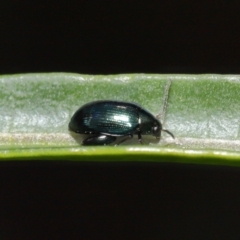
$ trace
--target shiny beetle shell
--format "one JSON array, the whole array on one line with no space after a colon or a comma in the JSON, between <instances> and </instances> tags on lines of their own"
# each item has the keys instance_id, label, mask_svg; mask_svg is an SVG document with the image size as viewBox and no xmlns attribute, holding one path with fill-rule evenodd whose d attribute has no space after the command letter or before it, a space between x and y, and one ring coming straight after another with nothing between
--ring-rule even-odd
<instances>
[{"instance_id":1,"label":"shiny beetle shell","mask_svg":"<svg viewBox=\"0 0 240 240\"><path fill-rule=\"evenodd\" d=\"M101 101L96 101L88 103L79 108L73 115L69 124L69 130L81 134L86 134L90 136L82 141L82 145L105 145L110 144L116 141L118 137L126 136L126 138L117 144L119 144L130 138L134 135L138 135L139 142L142 142L142 135L152 135L159 139L161 135L162 127L161 122L149 112L140 106L136 104L128 102L117 101L107 100ZM173 136L171 133L166 130L169 134Z\"/></svg>"}]
</instances>

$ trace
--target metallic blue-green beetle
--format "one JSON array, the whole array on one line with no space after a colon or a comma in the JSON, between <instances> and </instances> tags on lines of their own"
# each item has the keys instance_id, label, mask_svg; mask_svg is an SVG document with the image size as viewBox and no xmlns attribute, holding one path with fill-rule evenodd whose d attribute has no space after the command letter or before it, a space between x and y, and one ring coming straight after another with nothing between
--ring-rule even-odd
<instances>
[{"instance_id":1,"label":"metallic blue-green beetle","mask_svg":"<svg viewBox=\"0 0 240 240\"><path fill-rule=\"evenodd\" d=\"M81 134L86 134L90 136L83 140L82 145L107 145L112 143L116 141L118 137L126 137L117 144L119 144L133 137L133 135L138 135L138 139L141 144L142 142L142 135L152 135L159 139L161 135L161 131L164 131L171 135L174 139L174 135L170 132L168 130L162 129L162 125L159 120L155 117L149 112L140 106L136 104L128 102L117 101L107 100L101 101L96 101L88 103L79 108L73 115L69 124L69 130Z\"/></svg>"}]
</instances>

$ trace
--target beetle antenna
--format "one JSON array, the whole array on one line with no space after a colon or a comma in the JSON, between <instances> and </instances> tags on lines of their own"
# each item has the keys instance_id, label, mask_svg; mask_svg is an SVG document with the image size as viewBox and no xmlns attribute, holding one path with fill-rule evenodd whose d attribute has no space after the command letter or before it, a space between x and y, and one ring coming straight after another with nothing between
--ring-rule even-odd
<instances>
[{"instance_id":1,"label":"beetle antenna","mask_svg":"<svg viewBox=\"0 0 240 240\"><path fill-rule=\"evenodd\" d=\"M167 105L167 102L168 100L170 87L172 83L172 81L170 78L165 88L164 95L163 108L161 113L156 116L156 118L160 119L161 117L162 123L164 125L165 118L165 114ZM167 130L162 130L165 131Z\"/></svg>"},{"instance_id":2,"label":"beetle antenna","mask_svg":"<svg viewBox=\"0 0 240 240\"><path fill-rule=\"evenodd\" d=\"M165 129L163 129L161 130L167 133L174 139L175 139L175 136L169 131Z\"/></svg>"}]
</instances>

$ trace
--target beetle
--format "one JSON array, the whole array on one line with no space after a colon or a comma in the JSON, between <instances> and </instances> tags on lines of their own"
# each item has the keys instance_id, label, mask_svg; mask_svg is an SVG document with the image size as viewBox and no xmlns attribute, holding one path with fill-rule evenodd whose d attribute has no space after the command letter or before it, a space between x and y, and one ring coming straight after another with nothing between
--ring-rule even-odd
<instances>
[{"instance_id":1,"label":"beetle","mask_svg":"<svg viewBox=\"0 0 240 240\"><path fill-rule=\"evenodd\" d=\"M84 105L77 110L72 117L68 126L70 131L80 134L85 134L90 135L82 141L82 145L107 145L113 143L120 137L126 137L117 144L119 144L133 137L133 135L137 135L140 143L142 143L142 135L152 135L159 139L163 130L174 138L174 135L169 131L162 128L161 122L148 111L139 105L135 103L111 100L102 100L90 102Z\"/></svg>"}]
</instances>

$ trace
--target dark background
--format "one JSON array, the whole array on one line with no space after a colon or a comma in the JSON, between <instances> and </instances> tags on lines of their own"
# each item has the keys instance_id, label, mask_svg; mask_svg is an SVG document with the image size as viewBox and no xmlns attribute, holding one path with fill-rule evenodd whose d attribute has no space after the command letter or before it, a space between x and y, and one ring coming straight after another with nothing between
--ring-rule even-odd
<instances>
[{"instance_id":1,"label":"dark background","mask_svg":"<svg viewBox=\"0 0 240 240\"><path fill-rule=\"evenodd\" d=\"M205 239L240 239L240 172L239 168L169 164L103 164L69 163L14 162L16 163L0 163L0 239L7 239ZM239 74L240 38L240 2L232 0L206 1L175 0L161 1L138 1L134 0L108 1L16 1L2 0L0 4L0 74L39 72L73 72L90 74L143 73L218 73Z\"/></svg>"},{"instance_id":2,"label":"dark background","mask_svg":"<svg viewBox=\"0 0 240 240\"><path fill-rule=\"evenodd\" d=\"M239 12L240 4L237 0L201 1L180 0L156 1L123 0L119 1L106 0L102 1L95 0L89 1L48 1L44 0L40 1L34 0L30 1L2 0L0 12L1 13L0 22L1 35L0 42L0 73L48 72L61 71L96 74L123 73L127 72L164 73L239 73L239 60L240 50L239 46L240 34Z\"/></svg>"}]
</instances>

